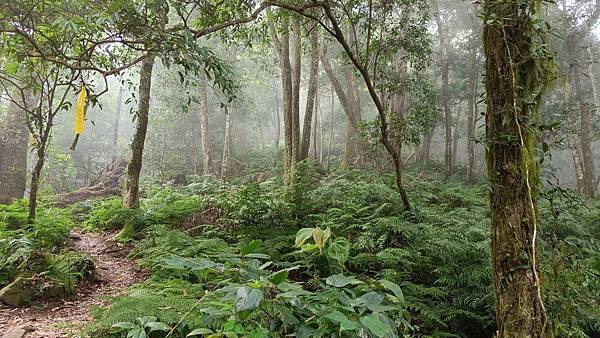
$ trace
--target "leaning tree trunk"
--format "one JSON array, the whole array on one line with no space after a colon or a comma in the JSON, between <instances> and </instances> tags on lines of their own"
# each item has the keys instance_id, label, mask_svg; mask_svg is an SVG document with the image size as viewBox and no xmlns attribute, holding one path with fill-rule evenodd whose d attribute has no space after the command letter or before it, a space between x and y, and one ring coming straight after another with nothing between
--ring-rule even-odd
<instances>
[{"instance_id":1,"label":"leaning tree trunk","mask_svg":"<svg viewBox=\"0 0 600 338\"><path fill-rule=\"evenodd\" d=\"M27 125L27 112L14 103L11 103L4 119L0 124L0 204L7 204L12 202L17 199L23 198L26 187L27 165L27 155L29 131Z\"/></svg>"},{"instance_id":2,"label":"leaning tree trunk","mask_svg":"<svg viewBox=\"0 0 600 338\"><path fill-rule=\"evenodd\" d=\"M490 196L492 235L492 258L496 300L497 338L532 337L545 337L547 318L541 294L536 242L538 217L537 194L540 187L539 166L536 153L539 141L539 102L546 82L545 65L547 61L534 53L534 28L536 12L540 0L508 0L504 1L486 0L484 4L484 26L483 35L486 60L486 104L487 164L491 190Z\"/></svg>"},{"instance_id":3,"label":"leaning tree trunk","mask_svg":"<svg viewBox=\"0 0 600 338\"><path fill-rule=\"evenodd\" d=\"M127 173L123 195L123 206L128 209L137 208L139 205L139 180L142 164L143 153L148 123L152 73L154 62L154 55L143 60L140 74L139 89L139 98L137 116L137 122L136 129L131 146L132 150L132 154L127 167Z\"/></svg>"},{"instance_id":4,"label":"leaning tree trunk","mask_svg":"<svg viewBox=\"0 0 600 338\"><path fill-rule=\"evenodd\" d=\"M203 168L202 173L205 175L210 175L212 172L211 167L212 161L210 139L209 119L208 112L208 107L207 88L203 78L199 88L199 106L200 120L201 136L202 158Z\"/></svg>"},{"instance_id":5,"label":"leaning tree trunk","mask_svg":"<svg viewBox=\"0 0 600 338\"><path fill-rule=\"evenodd\" d=\"M307 100L303 124L302 139L300 147L300 160L303 160L307 158L309 153L312 121L315 109L315 102L317 93L318 79L318 67L319 63L318 50L318 37L316 29L313 29L310 34L310 60L309 83L307 95ZM314 133L318 132L315 128Z\"/></svg>"}]
</instances>

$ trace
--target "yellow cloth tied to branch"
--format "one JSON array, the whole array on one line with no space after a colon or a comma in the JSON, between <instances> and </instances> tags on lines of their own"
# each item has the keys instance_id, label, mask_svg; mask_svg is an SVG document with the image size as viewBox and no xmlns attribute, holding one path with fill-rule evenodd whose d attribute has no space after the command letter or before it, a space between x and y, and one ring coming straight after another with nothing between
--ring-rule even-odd
<instances>
[{"instance_id":1,"label":"yellow cloth tied to branch","mask_svg":"<svg viewBox=\"0 0 600 338\"><path fill-rule=\"evenodd\" d=\"M84 124L85 106L87 93L86 92L85 86L82 86L81 90L76 103L75 110L75 123L74 132L78 135L83 133L84 129Z\"/></svg>"}]
</instances>

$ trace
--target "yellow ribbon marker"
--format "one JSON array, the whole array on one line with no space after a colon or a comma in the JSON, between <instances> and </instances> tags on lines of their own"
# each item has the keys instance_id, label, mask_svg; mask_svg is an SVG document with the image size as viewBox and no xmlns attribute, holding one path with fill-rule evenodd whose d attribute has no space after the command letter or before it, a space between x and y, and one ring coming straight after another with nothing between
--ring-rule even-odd
<instances>
[{"instance_id":1,"label":"yellow ribbon marker","mask_svg":"<svg viewBox=\"0 0 600 338\"><path fill-rule=\"evenodd\" d=\"M85 105L87 93L86 92L85 86L82 86L81 90L76 103L75 112L75 123L74 130L75 134L79 135L83 133L84 129L84 123Z\"/></svg>"}]
</instances>

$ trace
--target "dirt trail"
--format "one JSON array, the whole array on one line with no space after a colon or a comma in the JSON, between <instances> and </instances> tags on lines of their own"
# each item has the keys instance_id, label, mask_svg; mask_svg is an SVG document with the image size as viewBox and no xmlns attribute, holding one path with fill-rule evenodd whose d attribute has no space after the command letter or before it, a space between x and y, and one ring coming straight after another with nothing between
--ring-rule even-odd
<instances>
[{"instance_id":1,"label":"dirt trail","mask_svg":"<svg viewBox=\"0 0 600 338\"><path fill-rule=\"evenodd\" d=\"M126 257L131 247L115 242L113 239L115 234L102 234L77 231L71 231L70 238L72 247L76 250L90 254L95 259L96 269L96 278L92 281L83 281L78 285L74 295L69 299L40 301L26 307L12 308L0 305L0 338L23 337L22 333L9 336L9 331L27 331L24 337L48 338L67 337L77 336L83 326L91 320L91 309L96 306L107 306L102 298L106 296L113 296L123 293L127 287L144 279L146 274L132 261Z\"/></svg>"}]
</instances>

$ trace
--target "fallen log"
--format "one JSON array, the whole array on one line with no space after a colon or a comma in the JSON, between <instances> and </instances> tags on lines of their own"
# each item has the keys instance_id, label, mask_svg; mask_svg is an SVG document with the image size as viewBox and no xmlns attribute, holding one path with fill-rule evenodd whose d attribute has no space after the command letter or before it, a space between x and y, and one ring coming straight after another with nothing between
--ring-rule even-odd
<instances>
[{"instance_id":1,"label":"fallen log","mask_svg":"<svg viewBox=\"0 0 600 338\"><path fill-rule=\"evenodd\" d=\"M105 197L119 194L121 190L120 185L120 181L125 172L127 164L127 159L119 157L112 160L112 162L103 169L96 179L95 179L87 186L75 191L67 193L56 195L54 204L59 206L71 204L87 200L93 198Z\"/></svg>"}]
</instances>

